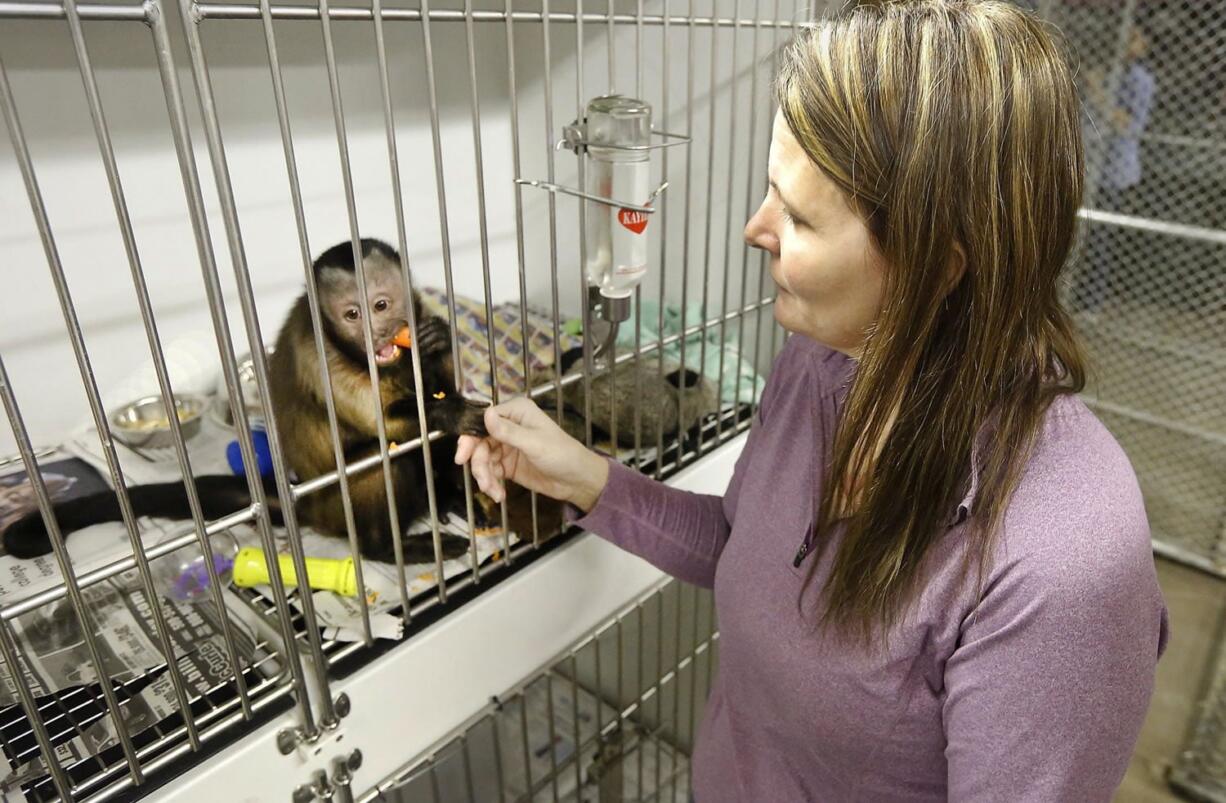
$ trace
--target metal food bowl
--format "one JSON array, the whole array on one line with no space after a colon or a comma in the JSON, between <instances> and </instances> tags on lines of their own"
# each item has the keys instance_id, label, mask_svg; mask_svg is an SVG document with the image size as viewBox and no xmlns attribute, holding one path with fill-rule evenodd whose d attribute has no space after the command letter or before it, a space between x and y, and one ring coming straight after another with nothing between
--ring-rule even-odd
<instances>
[{"instance_id":1,"label":"metal food bowl","mask_svg":"<svg viewBox=\"0 0 1226 803\"><path fill-rule=\"evenodd\" d=\"M174 440L161 395L140 398L112 413L110 419L113 435L124 443L134 448L160 448L173 446ZM184 439L189 439L200 431L208 400L202 396L182 394L175 397L175 405Z\"/></svg>"}]
</instances>

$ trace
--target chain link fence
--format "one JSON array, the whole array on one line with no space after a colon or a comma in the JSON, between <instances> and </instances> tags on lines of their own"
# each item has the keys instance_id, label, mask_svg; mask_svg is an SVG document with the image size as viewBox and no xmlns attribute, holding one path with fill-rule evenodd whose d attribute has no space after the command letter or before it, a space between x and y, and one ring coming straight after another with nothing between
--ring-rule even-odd
<instances>
[{"instance_id":1,"label":"chain link fence","mask_svg":"<svg viewBox=\"0 0 1226 803\"><path fill-rule=\"evenodd\" d=\"M1226 3L1197 0L1068 0L1038 3L1038 11L1065 32L1078 59L1078 78L1084 98L1088 177L1084 235L1070 275L1067 296L1088 346L1093 372L1086 398L1130 455L1143 487L1156 552L1226 577ZM1226 801L1226 646L1222 647L1188 743L1172 774L1173 782L1200 797Z\"/></svg>"}]
</instances>

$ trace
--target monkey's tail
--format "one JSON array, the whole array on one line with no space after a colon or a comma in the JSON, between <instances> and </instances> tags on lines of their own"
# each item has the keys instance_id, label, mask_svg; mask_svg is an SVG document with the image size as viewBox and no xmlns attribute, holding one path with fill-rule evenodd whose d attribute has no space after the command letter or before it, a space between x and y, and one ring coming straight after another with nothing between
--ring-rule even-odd
<instances>
[{"instance_id":1,"label":"monkey's tail","mask_svg":"<svg viewBox=\"0 0 1226 803\"><path fill-rule=\"evenodd\" d=\"M65 538L71 533L95 524L122 520L120 505L114 491L105 491L55 503L53 507L56 521ZM135 515L180 520L191 519L191 511L185 486L181 482L129 486L128 493ZM238 476L214 475L194 478L205 519L224 517L252 503L246 479ZM27 559L50 553L53 547L39 511L34 511L11 524L3 533L2 540L5 552L18 558ZM271 513L279 514L275 492L268 499Z\"/></svg>"}]
</instances>

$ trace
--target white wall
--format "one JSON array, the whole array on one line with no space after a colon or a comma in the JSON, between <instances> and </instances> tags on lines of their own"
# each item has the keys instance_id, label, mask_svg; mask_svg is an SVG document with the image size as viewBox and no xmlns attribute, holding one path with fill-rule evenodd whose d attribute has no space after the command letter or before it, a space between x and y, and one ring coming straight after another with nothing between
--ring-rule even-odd
<instances>
[{"instance_id":1,"label":"white wall","mask_svg":"<svg viewBox=\"0 0 1226 803\"><path fill-rule=\"evenodd\" d=\"M98 382L111 405L127 399L117 389L148 357L129 272L70 43L63 22L4 21L0 45ZM148 31L137 23L90 22L85 29L163 342L190 337L197 352L212 353L212 338L200 271ZM738 43L739 92L736 115L731 113L732 31L720 30L716 86L716 147L711 192L707 193L710 27L695 33L692 177L686 187L684 147L671 150L667 202L666 298L680 301L685 194L692 186L688 300L702 291L708 197L711 214L709 313L718 312L728 242L730 307L739 304L747 174L753 168L755 188L763 183L768 129L766 82L770 64L763 60L757 110L749 110L751 31L743 30ZM287 306L300 291L303 277L260 23L207 20L202 26L264 337L271 341ZM0 294L0 348L35 444L49 444L87 417L85 398L8 137L0 137L0 250L7 291ZM348 237L348 226L318 22L280 22L277 30L313 253ZM418 283L442 287L443 270L420 24L391 22L386 26L411 265ZM463 24L435 23L433 29L453 267L458 293L483 298L468 70ZM397 241L371 23L339 22L333 24L362 234ZM504 25L479 22L476 32L492 293L495 302L519 297ZM545 178L542 25L518 23L515 38L523 177ZM186 51L176 49L217 256L237 341L245 344L216 192L200 127ZM523 190L529 301L548 307L550 285L546 194L538 189ZM577 112L574 24L551 25L555 138ZM579 313L578 214L574 200L558 198L558 248L564 317ZM684 132L688 30L674 25L669 40L670 117L656 126ZM606 25L585 25L583 98L609 90ZM662 111L663 30L649 26L644 30L642 69L645 99ZM635 93L635 29L618 26L616 91ZM558 181L575 184L575 156L557 153ZM644 297L658 297L660 262L657 239ZM749 260L749 300L756 295L759 261ZM15 451L9 430L0 427L0 455ZM772 31L759 34L759 59L768 57ZM756 126L754 154L748 152L750 123ZM660 13L657 0L644 4L648 13ZM634 13L635 4L621 3L618 13ZM732 4L720 1L720 14L731 15ZM736 129L736 153L730 152L730 132ZM674 1L670 14L687 13Z\"/></svg>"}]
</instances>

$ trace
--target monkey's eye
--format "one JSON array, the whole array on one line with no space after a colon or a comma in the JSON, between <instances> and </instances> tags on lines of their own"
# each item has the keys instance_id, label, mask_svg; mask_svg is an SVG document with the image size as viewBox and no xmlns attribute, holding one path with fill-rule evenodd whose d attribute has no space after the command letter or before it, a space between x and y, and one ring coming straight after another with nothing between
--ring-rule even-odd
<instances>
[{"instance_id":1,"label":"monkey's eye","mask_svg":"<svg viewBox=\"0 0 1226 803\"><path fill-rule=\"evenodd\" d=\"M378 299L374 305L374 309L379 312L383 312L387 309L389 305L386 299Z\"/></svg>"},{"instance_id":2,"label":"monkey's eye","mask_svg":"<svg viewBox=\"0 0 1226 803\"><path fill-rule=\"evenodd\" d=\"M351 321L356 321L359 316L359 310L356 308L351 308L346 310L344 314L345 319Z\"/></svg>"}]
</instances>

